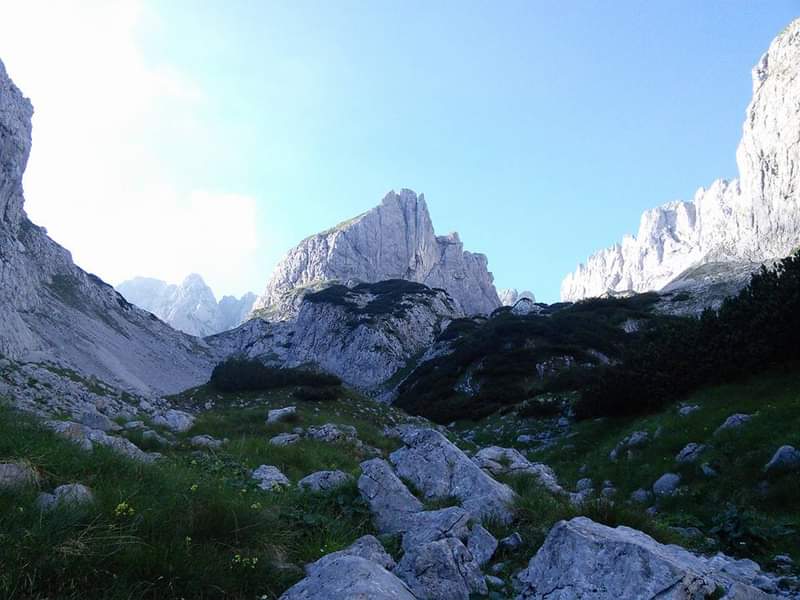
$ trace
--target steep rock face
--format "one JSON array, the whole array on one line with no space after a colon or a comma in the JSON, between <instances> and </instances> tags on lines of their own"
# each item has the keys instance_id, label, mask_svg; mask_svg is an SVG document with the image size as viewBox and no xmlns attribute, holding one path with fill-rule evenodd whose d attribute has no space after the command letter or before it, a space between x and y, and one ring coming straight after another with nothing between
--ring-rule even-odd
<instances>
[{"instance_id":1,"label":"steep rock face","mask_svg":"<svg viewBox=\"0 0 800 600\"><path fill-rule=\"evenodd\" d=\"M717 180L708 188L699 188L692 202L673 202L643 213L637 237L627 236L622 242L595 254L564 279L561 289L561 299L572 301L609 292L660 290L685 271L708 262L759 262L787 256L800 244L800 93L800 19L793 21L774 41L753 70L753 98L748 108L737 155L739 179L731 181Z\"/></svg>"},{"instance_id":2,"label":"steep rock face","mask_svg":"<svg viewBox=\"0 0 800 600\"><path fill-rule=\"evenodd\" d=\"M218 303L211 289L206 284L200 275L191 274L179 285L171 285L157 279L138 277L119 284L116 289L129 301L139 307L151 312L176 329L200 337L204 337L232 329L242 324L250 312L256 297L251 292L238 299L232 296L225 296Z\"/></svg>"},{"instance_id":3,"label":"steep rock face","mask_svg":"<svg viewBox=\"0 0 800 600\"><path fill-rule=\"evenodd\" d=\"M74 265L68 252L48 237L45 230L31 223L23 209L22 177L30 151L32 106L11 81L0 61L0 353L12 359L36 362L54 362L121 387L145 393L174 392L205 380L213 362L210 349L199 341L176 332L150 314L132 306L110 286Z\"/></svg>"},{"instance_id":4,"label":"steep rock face","mask_svg":"<svg viewBox=\"0 0 800 600\"><path fill-rule=\"evenodd\" d=\"M344 382L367 392L375 392L414 357L429 347L451 320L460 314L455 303L446 292L403 280L390 280L377 283L363 283L352 286L334 285L319 292L307 294L300 303L299 311L295 320L273 323L254 318L235 330L207 339L223 355L238 354L256 358L277 366L313 365L341 377Z\"/></svg>"},{"instance_id":5,"label":"steep rock face","mask_svg":"<svg viewBox=\"0 0 800 600\"><path fill-rule=\"evenodd\" d=\"M500 305L485 255L465 252L457 233L436 237L424 198L409 190L401 190L400 194L389 192L378 207L324 232L309 237L289 252L275 269L264 293L254 304L254 313L270 320L285 320L293 318L297 313L302 296L309 290L317 290L331 282L346 283L350 281L375 282L391 279L403 279L446 290L466 314L488 314Z\"/></svg>"},{"instance_id":6,"label":"steep rock face","mask_svg":"<svg viewBox=\"0 0 800 600\"><path fill-rule=\"evenodd\" d=\"M528 299L535 303L536 300L535 295L529 290L519 291L514 288L509 288L498 290L498 294L500 301L503 306L513 306L520 300L524 298Z\"/></svg>"}]
</instances>

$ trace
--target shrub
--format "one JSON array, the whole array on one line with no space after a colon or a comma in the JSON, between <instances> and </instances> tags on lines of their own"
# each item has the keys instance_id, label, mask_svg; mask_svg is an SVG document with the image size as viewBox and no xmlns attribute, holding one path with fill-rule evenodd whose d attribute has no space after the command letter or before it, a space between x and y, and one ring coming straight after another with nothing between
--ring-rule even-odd
<instances>
[{"instance_id":1,"label":"shrub","mask_svg":"<svg viewBox=\"0 0 800 600\"><path fill-rule=\"evenodd\" d=\"M341 385L341 380L334 375L295 368L277 368L267 366L257 360L233 358L220 363L214 368L209 383L211 387L221 392L258 391L298 385L310 388L334 387Z\"/></svg>"},{"instance_id":2,"label":"shrub","mask_svg":"<svg viewBox=\"0 0 800 600\"><path fill-rule=\"evenodd\" d=\"M303 386L296 389L292 392L292 396L300 401L311 402L323 402L336 400L339 394L337 389L331 386L325 387L315 387Z\"/></svg>"}]
</instances>

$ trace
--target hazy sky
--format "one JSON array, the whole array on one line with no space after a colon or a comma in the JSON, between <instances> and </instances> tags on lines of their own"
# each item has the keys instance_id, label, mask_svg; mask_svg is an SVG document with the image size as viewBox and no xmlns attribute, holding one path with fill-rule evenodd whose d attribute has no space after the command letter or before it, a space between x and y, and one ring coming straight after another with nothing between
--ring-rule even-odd
<instances>
[{"instance_id":1,"label":"hazy sky","mask_svg":"<svg viewBox=\"0 0 800 600\"><path fill-rule=\"evenodd\" d=\"M498 286L532 289L542 301L556 301L561 278L594 251L637 229L641 211L673 199L690 199L699 186L736 175L735 151L751 89L750 70L773 37L800 12L799 0L539 1L234 1L162 0L47 2L0 0L0 59L35 107L33 149L25 180L28 214L70 250L79 264L114 284L138 274L176 282L192 271L201 273L218 293L260 292L279 257L300 239L375 206L388 189L410 188L425 193L437 232L459 231L467 249L486 253Z\"/></svg>"}]
</instances>

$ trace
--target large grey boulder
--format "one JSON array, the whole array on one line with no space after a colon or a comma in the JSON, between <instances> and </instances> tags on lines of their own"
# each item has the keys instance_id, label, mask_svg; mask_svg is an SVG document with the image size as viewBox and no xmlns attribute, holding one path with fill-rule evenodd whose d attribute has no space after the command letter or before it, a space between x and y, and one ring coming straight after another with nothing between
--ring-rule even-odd
<instances>
[{"instance_id":1,"label":"large grey boulder","mask_svg":"<svg viewBox=\"0 0 800 600\"><path fill-rule=\"evenodd\" d=\"M714 435L718 435L723 432L740 428L752 419L752 415L738 413L730 416L715 430Z\"/></svg>"},{"instance_id":2,"label":"large grey boulder","mask_svg":"<svg viewBox=\"0 0 800 600\"><path fill-rule=\"evenodd\" d=\"M290 485L288 478L276 467L271 465L261 465L251 473L251 477L258 482L258 487L263 490L268 491L278 491Z\"/></svg>"},{"instance_id":3,"label":"large grey boulder","mask_svg":"<svg viewBox=\"0 0 800 600\"><path fill-rule=\"evenodd\" d=\"M283 408L268 410L267 424L272 424L288 420L294 417L297 412L296 406L288 406Z\"/></svg>"},{"instance_id":4,"label":"large grey boulder","mask_svg":"<svg viewBox=\"0 0 800 600\"><path fill-rule=\"evenodd\" d=\"M308 428L306 435L309 439L329 443L345 443L357 441L357 431L354 426L344 425L329 423L319 426L312 426Z\"/></svg>"},{"instance_id":5,"label":"large grey boulder","mask_svg":"<svg viewBox=\"0 0 800 600\"><path fill-rule=\"evenodd\" d=\"M96 445L106 447L130 459L144 463L152 463L155 459L154 455L143 451L137 446L125 438L117 436L112 436L101 430L93 429L81 424L68 421L45 421L44 425L59 435L73 442L86 451L92 451Z\"/></svg>"},{"instance_id":6,"label":"large grey boulder","mask_svg":"<svg viewBox=\"0 0 800 600\"><path fill-rule=\"evenodd\" d=\"M33 468L26 464L21 462L11 462L7 463L0 463L0 490L14 490L31 485L35 485L39 482L39 477L37 473Z\"/></svg>"},{"instance_id":7,"label":"large grey boulder","mask_svg":"<svg viewBox=\"0 0 800 600\"><path fill-rule=\"evenodd\" d=\"M281 600L417 600L404 583L397 577L378 564L362 557L349 555L340 555L332 559L321 558L322 564L309 567L309 575L280 596Z\"/></svg>"},{"instance_id":8,"label":"large grey boulder","mask_svg":"<svg viewBox=\"0 0 800 600\"><path fill-rule=\"evenodd\" d=\"M391 454L390 459L400 476L408 480L429 499L457 498L461 504L473 517L481 520L494 518L503 522L510 522L513 518L513 506L515 495L511 488L493 479L439 432L432 429L408 430L401 438L406 445Z\"/></svg>"},{"instance_id":9,"label":"large grey boulder","mask_svg":"<svg viewBox=\"0 0 800 600\"><path fill-rule=\"evenodd\" d=\"M627 527L612 528L596 523L585 517L578 517L568 521L561 521L552 528L543 545L531 560L527 568L517 576L522 588L516 600L572 600L581 598L596 600L650 599L669 600L700 600L711 597L720 588L727 600L765 600L772 597L753 586L757 573L735 568L737 562L726 557L707 559L694 555L680 547L663 545L641 532Z\"/></svg>"},{"instance_id":10,"label":"large grey boulder","mask_svg":"<svg viewBox=\"0 0 800 600\"><path fill-rule=\"evenodd\" d=\"M417 599L424 600L469 600L471 594L487 594L488 590L482 573L475 559L461 541L451 537L412 548L406 552L395 570L395 574L406 583Z\"/></svg>"},{"instance_id":11,"label":"large grey boulder","mask_svg":"<svg viewBox=\"0 0 800 600\"><path fill-rule=\"evenodd\" d=\"M170 409L163 414L156 416L153 420L153 424L170 430L177 433L184 433L193 427L195 419L192 415L184 411L174 409Z\"/></svg>"},{"instance_id":12,"label":"large grey boulder","mask_svg":"<svg viewBox=\"0 0 800 600\"><path fill-rule=\"evenodd\" d=\"M688 443L676 456L676 462L683 464L693 463L697 461L706 448L706 445L697 443Z\"/></svg>"},{"instance_id":13,"label":"large grey boulder","mask_svg":"<svg viewBox=\"0 0 800 600\"><path fill-rule=\"evenodd\" d=\"M479 524L475 524L472 529L467 540L467 548L481 567L490 561L496 551L498 546L498 541L494 536Z\"/></svg>"},{"instance_id":14,"label":"large grey boulder","mask_svg":"<svg viewBox=\"0 0 800 600\"><path fill-rule=\"evenodd\" d=\"M283 447L291 445L297 443L301 438L300 434L290 433L282 433L270 438L269 443L274 446Z\"/></svg>"},{"instance_id":15,"label":"large grey boulder","mask_svg":"<svg viewBox=\"0 0 800 600\"><path fill-rule=\"evenodd\" d=\"M98 429L106 432L113 431L117 431L121 428L105 415L94 410L87 410L82 413L79 419L80 423L93 429Z\"/></svg>"},{"instance_id":16,"label":"large grey boulder","mask_svg":"<svg viewBox=\"0 0 800 600\"><path fill-rule=\"evenodd\" d=\"M769 473L787 472L800 470L800 451L789 445L784 445L779 448L767 464L765 465L764 470Z\"/></svg>"},{"instance_id":17,"label":"large grey boulder","mask_svg":"<svg viewBox=\"0 0 800 600\"><path fill-rule=\"evenodd\" d=\"M379 565L385 569L390 571L394 569L396 564L393 558L386 552L384 547L378 539L371 535L365 535L358 539L346 549L326 555L315 562L306 566L306 573L309 575L318 570L326 566L331 562L342 556L355 556L363 558Z\"/></svg>"},{"instance_id":18,"label":"large grey boulder","mask_svg":"<svg viewBox=\"0 0 800 600\"><path fill-rule=\"evenodd\" d=\"M462 508L458 507L450 507L439 510L419 512L412 516L402 540L403 551L408 551L430 542L452 537L464 540L469 534L470 515Z\"/></svg>"},{"instance_id":19,"label":"large grey boulder","mask_svg":"<svg viewBox=\"0 0 800 600\"><path fill-rule=\"evenodd\" d=\"M375 458L361 463L362 474L358 481L358 486L361 496L369 505L375 525L381 533L395 533L406 531L413 520L415 514L423 511L423 505L408 489L402 481L396 475L389 464L384 460Z\"/></svg>"},{"instance_id":20,"label":"large grey boulder","mask_svg":"<svg viewBox=\"0 0 800 600\"><path fill-rule=\"evenodd\" d=\"M680 475L673 473L666 473L659 478L653 485L653 493L658 497L674 495L681 481Z\"/></svg>"},{"instance_id":21,"label":"large grey boulder","mask_svg":"<svg viewBox=\"0 0 800 600\"><path fill-rule=\"evenodd\" d=\"M305 477L298 482L298 487L309 491L320 492L329 491L347 484L353 480L353 476L338 470L330 470L328 471L321 471L313 473Z\"/></svg>"},{"instance_id":22,"label":"large grey boulder","mask_svg":"<svg viewBox=\"0 0 800 600\"><path fill-rule=\"evenodd\" d=\"M478 466L493 476L516 475L524 474L536 477L541 485L551 492L559 494L565 492L559 484L553 469L542 463L532 463L516 449L493 446L479 450L472 459Z\"/></svg>"},{"instance_id":23,"label":"large grey boulder","mask_svg":"<svg viewBox=\"0 0 800 600\"><path fill-rule=\"evenodd\" d=\"M643 447L650 441L650 437L647 431L636 431L631 434L620 441L610 453L608 458L612 461L616 461L623 456L630 458L635 450Z\"/></svg>"},{"instance_id":24,"label":"large grey boulder","mask_svg":"<svg viewBox=\"0 0 800 600\"><path fill-rule=\"evenodd\" d=\"M39 494L36 501L37 507L43 511L47 511L62 507L80 508L84 508L94 503L94 496L91 490L87 487L81 484L76 483L58 486L51 494L45 493Z\"/></svg>"}]
</instances>

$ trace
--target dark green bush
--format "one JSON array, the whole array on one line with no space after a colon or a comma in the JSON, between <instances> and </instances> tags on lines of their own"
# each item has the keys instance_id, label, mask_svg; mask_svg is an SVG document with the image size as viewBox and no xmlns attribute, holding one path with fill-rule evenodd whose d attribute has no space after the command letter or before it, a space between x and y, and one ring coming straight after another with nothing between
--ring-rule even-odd
<instances>
[{"instance_id":1,"label":"dark green bush","mask_svg":"<svg viewBox=\"0 0 800 600\"><path fill-rule=\"evenodd\" d=\"M295 368L277 368L267 366L257 360L233 358L216 365L208 382L211 387L221 392L258 391L291 386L303 386L307 388L321 388L341 385L341 380L334 375Z\"/></svg>"},{"instance_id":2,"label":"dark green bush","mask_svg":"<svg viewBox=\"0 0 800 600\"><path fill-rule=\"evenodd\" d=\"M336 400L339 395L338 391L334 386L320 387L316 387L302 386L292 391L292 396L300 401L311 402L324 402Z\"/></svg>"}]
</instances>

